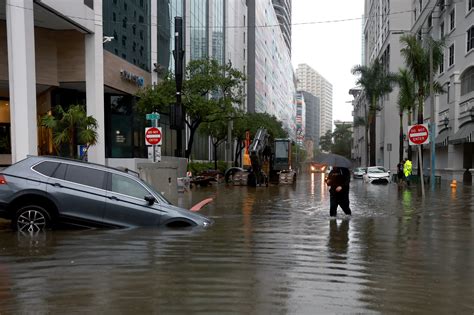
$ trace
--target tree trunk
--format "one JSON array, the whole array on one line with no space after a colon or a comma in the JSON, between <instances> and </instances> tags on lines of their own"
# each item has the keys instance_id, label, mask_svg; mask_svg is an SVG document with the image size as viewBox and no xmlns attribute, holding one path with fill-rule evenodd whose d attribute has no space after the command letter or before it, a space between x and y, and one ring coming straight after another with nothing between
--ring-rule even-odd
<instances>
[{"instance_id":1,"label":"tree trunk","mask_svg":"<svg viewBox=\"0 0 474 315\"><path fill-rule=\"evenodd\" d=\"M376 139L376 113L377 112L373 111L372 116L372 120L370 124L370 143L371 141L370 150L370 165L375 167L376 163L376 146L377 148Z\"/></svg>"},{"instance_id":2,"label":"tree trunk","mask_svg":"<svg viewBox=\"0 0 474 315\"><path fill-rule=\"evenodd\" d=\"M214 166L216 171L218 169L217 162L218 161L217 156L217 148L219 143L218 142L216 143L213 142L214 158Z\"/></svg>"},{"instance_id":3,"label":"tree trunk","mask_svg":"<svg viewBox=\"0 0 474 315\"><path fill-rule=\"evenodd\" d=\"M365 145L366 153L366 167L368 167L370 166L369 157L369 131L369 117L367 113L367 107L365 107L366 114L365 128L365 141L366 147Z\"/></svg>"},{"instance_id":4,"label":"tree trunk","mask_svg":"<svg viewBox=\"0 0 474 315\"><path fill-rule=\"evenodd\" d=\"M188 142L188 146L186 150L185 151L185 158L188 159L189 159L190 156L192 151L192 148L194 140L195 133L197 129L199 126L199 124L192 124L190 128L190 136Z\"/></svg>"},{"instance_id":5,"label":"tree trunk","mask_svg":"<svg viewBox=\"0 0 474 315\"><path fill-rule=\"evenodd\" d=\"M418 116L418 124L423 124L424 120L423 107L424 109L424 98L421 94L419 97ZM417 167L418 165L417 175L420 176L421 172L421 162L423 159L423 154L424 156L423 149L421 149L421 159L422 160L418 159Z\"/></svg>"},{"instance_id":6,"label":"tree trunk","mask_svg":"<svg viewBox=\"0 0 474 315\"><path fill-rule=\"evenodd\" d=\"M399 142L399 161L400 163L403 159L404 151L404 146L403 148L404 143L403 134L403 111L400 111L399 115L400 119L400 123Z\"/></svg>"},{"instance_id":7,"label":"tree trunk","mask_svg":"<svg viewBox=\"0 0 474 315\"><path fill-rule=\"evenodd\" d=\"M70 158L74 159L75 158L74 145L74 140L75 136L74 132L74 128L71 128L70 131L70 139L71 139L69 143Z\"/></svg>"}]
</instances>

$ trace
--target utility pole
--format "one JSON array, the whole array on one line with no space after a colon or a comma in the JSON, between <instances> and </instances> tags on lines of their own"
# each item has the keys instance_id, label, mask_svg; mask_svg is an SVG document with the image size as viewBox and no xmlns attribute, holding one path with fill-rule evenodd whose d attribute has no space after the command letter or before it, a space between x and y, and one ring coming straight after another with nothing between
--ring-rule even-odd
<instances>
[{"instance_id":1,"label":"utility pole","mask_svg":"<svg viewBox=\"0 0 474 315\"><path fill-rule=\"evenodd\" d=\"M435 111L433 89L434 91L433 72L433 40L431 37L429 40L429 61L430 67L429 71L430 81L430 89L431 119L430 131L431 149L431 163L430 167L431 171L430 182L432 191L436 190L435 189L435 180L436 158L435 140L436 134L436 124Z\"/></svg>"},{"instance_id":2,"label":"utility pole","mask_svg":"<svg viewBox=\"0 0 474 315\"><path fill-rule=\"evenodd\" d=\"M181 98L183 75L183 60L184 56L183 43L183 17L174 17L175 25L175 51L174 49L173 54L175 61L175 69L176 91L176 104L170 109L171 117L170 128L176 130L177 136L177 147L175 153L176 157L183 157L182 148L182 131L184 127L184 119L185 113L181 102Z\"/></svg>"}]
</instances>

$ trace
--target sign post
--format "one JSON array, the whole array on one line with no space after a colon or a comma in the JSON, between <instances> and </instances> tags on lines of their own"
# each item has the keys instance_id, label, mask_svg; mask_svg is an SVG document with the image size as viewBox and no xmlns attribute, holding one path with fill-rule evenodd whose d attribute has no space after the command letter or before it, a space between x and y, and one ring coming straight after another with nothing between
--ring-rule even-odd
<instances>
[{"instance_id":1,"label":"sign post","mask_svg":"<svg viewBox=\"0 0 474 315\"><path fill-rule=\"evenodd\" d=\"M161 149L162 135L162 131L161 127L158 127L158 121L160 117L159 113L152 113L150 114L146 114L146 119L152 121L152 127L145 128L145 142L147 146L149 146L148 152L149 158L154 162L161 162Z\"/></svg>"},{"instance_id":2,"label":"sign post","mask_svg":"<svg viewBox=\"0 0 474 315\"><path fill-rule=\"evenodd\" d=\"M418 159L420 167L421 184L422 190L422 196L425 196L424 186L423 165L421 149L421 145L429 143L429 134L428 129L426 124L419 124L415 125L409 126L408 131L409 145L418 145Z\"/></svg>"}]
</instances>

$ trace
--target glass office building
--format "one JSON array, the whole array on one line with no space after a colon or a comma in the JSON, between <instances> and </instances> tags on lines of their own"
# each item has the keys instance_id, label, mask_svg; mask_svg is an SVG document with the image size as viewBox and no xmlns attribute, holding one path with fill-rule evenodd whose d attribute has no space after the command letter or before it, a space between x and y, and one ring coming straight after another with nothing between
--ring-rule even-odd
<instances>
[{"instance_id":1,"label":"glass office building","mask_svg":"<svg viewBox=\"0 0 474 315\"><path fill-rule=\"evenodd\" d=\"M157 0L157 20L158 26L157 57L159 68L158 70L160 75L167 72L165 71L174 71L174 59L173 54L174 46L174 33L175 27L174 20L175 16L184 17L184 0Z\"/></svg>"},{"instance_id":2,"label":"glass office building","mask_svg":"<svg viewBox=\"0 0 474 315\"><path fill-rule=\"evenodd\" d=\"M216 60L221 64L225 64L225 53L224 49L225 45L225 35L224 6L224 0L210 0L210 23L211 49L211 57Z\"/></svg>"},{"instance_id":3,"label":"glass office building","mask_svg":"<svg viewBox=\"0 0 474 315\"><path fill-rule=\"evenodd\" d=\"M147 71L150 71L150 27L151 23L150 4L150 0L103 0L103 32L104 36L112 36L113 40L104 44L104 49Z\"/></svg>"},{"instance_id":4,"label":"glass office building","mask_svg":"<svg viewBox=\"0 0 474 315\"><path fill-rule=\"evenodd\" d=\"M209 1L203 0L190 0L190 11L191 13L189 18L190 20L186 22L186 25L189 25L190 39L190 56L191 60L207 58L209 56L208 52L209 50L207 14L208 12L207 6Z\"/></svg>"}]
</instances>

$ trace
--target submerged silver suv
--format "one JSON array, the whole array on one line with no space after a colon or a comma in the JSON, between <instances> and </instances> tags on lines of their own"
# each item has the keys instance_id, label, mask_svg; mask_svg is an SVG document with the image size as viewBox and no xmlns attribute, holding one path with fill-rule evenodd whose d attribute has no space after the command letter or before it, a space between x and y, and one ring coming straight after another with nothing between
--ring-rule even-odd
<instances>
[{"instance_id":1,"label":"submerged silver suv","mask_svg":"<svg viewBox=\"0 0 474 315\"><path fill-rule=\"evenodd\" d=\"M0 217L10 219L14 228L23 231L34 232L64 224L86 227L126 227L149 226L153 227L162 226L174 227L197 226L207 227L213 222L204 216L172 205L164 197L135 175L116 169L90 163L53 157L42 157L31 156L3 170L0 174Z\"/></svg>"}]
</instances>

